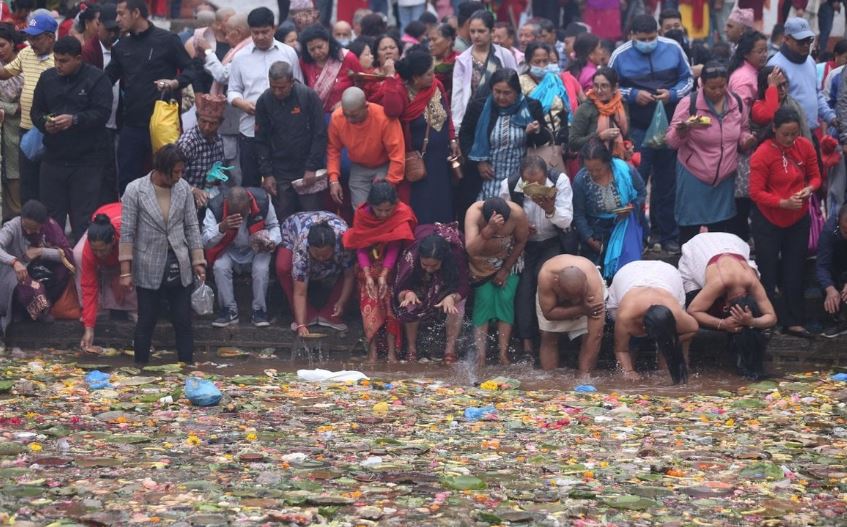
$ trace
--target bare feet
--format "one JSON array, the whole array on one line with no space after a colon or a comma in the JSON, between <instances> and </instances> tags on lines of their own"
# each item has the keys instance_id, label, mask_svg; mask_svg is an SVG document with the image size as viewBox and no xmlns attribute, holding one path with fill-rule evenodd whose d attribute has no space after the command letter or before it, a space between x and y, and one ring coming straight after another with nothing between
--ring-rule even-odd
<instances>
[{"instance_id":1,"label":"bare feet","mask_svg":"<svg viewBox=\"0 0 847 527\"><path fill-rule=\"evenodd\" d=\"M410 345L407 351L407 360L410 362L416 362L417 360L416 352L416 348L411 346Z\"/></svg>"},{"instance_id":2,"label":"bare feet","mask_svg":"<svg viewBox=\"0 0 847 527\"><path fill-rule=\"evenodd\" d=\"M387 362L392 364L395 363L399 362L398 359L394 350L388 350L387 357Z\"/></svg>"},{"instance_id":3,"label":"bare feet","mask_svg":"<svg viewBox=\"0 0 847 527\"><path fill-rule=\"evenodd\" d=\"M446 350L444 356L443 360L445 364L449 364L448 365L456 363L458 360L455 350Z\"/></svg>"},{"instance_id":4,"label":"bare feet","mask_svg":"<svg viewBox=\"0 0 847 527\"><path fill-rule=\"evenodd\" d=\"M500 365L506 366L511 364L509 357L507 352L500 352L499 355L499 361Z\"/></svg>"},{"instance_id":5,"label":"bare feet","mask_svg":"<svg viewBox=\"0 0 847 527\"><path fill-rule=\"evenodd\" d=\"M642 380L642 376L634 370L625 370L624 372L623 370L623 375L624 379L632 381L637 381Z\"/></svg>"}]
</instances>

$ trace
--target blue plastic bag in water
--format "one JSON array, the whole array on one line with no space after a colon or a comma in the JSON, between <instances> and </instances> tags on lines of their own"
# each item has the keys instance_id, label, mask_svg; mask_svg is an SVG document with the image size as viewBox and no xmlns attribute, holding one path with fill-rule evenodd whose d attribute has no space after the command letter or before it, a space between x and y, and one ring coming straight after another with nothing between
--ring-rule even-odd
<instances>
[{"instance_id":1,"label":"blue plastic bag in water","mask_svg":"<svg viewBox=\"0 0 847 527\"><path fill-rule=\"evenodd\" d=\"M38 128L33 127L22 136L20 143L21 150L28 159L32 161L39 161L45 152L45 148L43 144L43 134Z\"/></svg>"},{"instance_id":2,"label":"blue plastic bag in water","mask_svg":"<svg viewBox=\"0 0 847 527\"><path fill-rule=\"evenodd\" d=\"M587 393L591 392L595 392L598 390L592 385L579 385L574 388L574 392Z\"/></svg>"},{"instance_id":3,"label":"blue plastic bag in water","mask_svg":"<svg viewBox=\"0 0 847 527\"><path fill-rule=\"evenodd\" d=\"M93 370L86 374L84 378L88 385L90 390L97 390L113 387L109 382L110 374L105 373L98 370Z\"/></svg>"},{"instance_id":4,"label":"blue plastic bag in water","mask_svg":"<svg viewBox=\"0 0 847 527\"><path fill-rule=\"evenodd\" d=\"M464 412L464 416L465 420L473 422L487 417L496 412L495 406L488 406L479 408L473 407L466 408Z\"/></svg>"},{"instance_id":5,"label":"blue plastic bag in water","mask_svg":"<svg viewBox=\"0 0 847 527\"><path fill-rule=\"evenodd\" d=\"M186 379L184 393L191 403L196 406L213 406L218 404L222 397L221 393L211 381L192 376Z\"/></svg>"},{"instance_id":6,"label":"blue plastic bag in water","mask_svg":"<svg viewBox=\"0 0 847 527\"><path fill-rule=\"evenodd\" d=\"M838 374L833 374L831 377L832 380L837 381L847 381L847 373L836 373Z\"/></svg>"}]
</instances>

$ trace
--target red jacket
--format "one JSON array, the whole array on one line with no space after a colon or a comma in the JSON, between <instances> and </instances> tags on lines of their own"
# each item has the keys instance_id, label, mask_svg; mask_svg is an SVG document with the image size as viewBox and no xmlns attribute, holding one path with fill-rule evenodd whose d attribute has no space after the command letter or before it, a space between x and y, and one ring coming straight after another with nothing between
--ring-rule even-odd
<instances>
[{"instance_id":1,"label":"red jacket","mask_svg":"<svg viewBox=\"0 0 847 527\"><path fill-rule=\"evenodd\" d=\"M81 267L81 282L84 328L94 328L99 307L99 289L98 270L102 267L115 267L119 266L118 251L121 227L121 203L117 202L102 206L93 213L92 218L99 214L106 214L110 219L115 231L115 244L111 253L106 259L101 259L95 256L87 239L83 248Z\"/></svg>"},{"instance_id":2,"label":"red jacket","mask_svg":"<svg viewBox=\"0 0 847 527\"><path fill-rule=\"evenodd\" d=\"M779 204L782 199L786 199L809 185L815 191L821 186L821 179L815 149L810 140L799 136L791 148L783 148L771 139L764 141L752 156L750 165L749 192L751 198L765 218L774 225L785 228L795 224L808 214L808 199L801 209L793 210L780 208Z\"/></svg>"}]
</instances>

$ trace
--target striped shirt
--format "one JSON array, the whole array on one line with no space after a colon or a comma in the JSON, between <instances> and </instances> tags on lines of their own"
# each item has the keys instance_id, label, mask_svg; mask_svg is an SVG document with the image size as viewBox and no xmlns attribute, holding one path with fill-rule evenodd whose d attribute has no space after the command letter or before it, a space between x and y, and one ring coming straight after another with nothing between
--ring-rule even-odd
<instances>
[{"instance_id":1,"label":"striped shirt","mask_svg":"<svg viewBox=\"0 0 847 527\"><path fill-rule=\"evenodd\" d=\"M26 47L19 52L17 58L3 68L9 74L13 75L23 74L24 82L20 98L21 112L21 119L20 128L28 130L34 126L31 121L30 113L32 106L35 87L42 73L48 69L54 67L54 59L52 51L49 55L38 57L30 47Z\"/></svg>"}]
</instances>

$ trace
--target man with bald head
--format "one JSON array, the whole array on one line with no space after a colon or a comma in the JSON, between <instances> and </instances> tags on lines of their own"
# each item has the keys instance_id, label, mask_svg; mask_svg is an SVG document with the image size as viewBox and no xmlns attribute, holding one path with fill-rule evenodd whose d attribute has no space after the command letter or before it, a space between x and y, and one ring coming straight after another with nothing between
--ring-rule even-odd
<instances>
[{"instance_id":1,"label":"man with bald head","mask_svg":"<svg viewBox=\"0 0 847 527\"><path fill-rule=\"evenodd\" d=\"M339 204L343 202L344 191L340 180L341 172L341 149L347 148L351 164L348 185L352 206L356 208L366 201L373 181L377 179L384 179L393 184L398 185L404 178L405 152L405 144L402 129L398 120L388 118L380 105L367 102L364 91L357 87L352 87L344 90L340 107L333 112L328 129L327 164L327 172L330 182L330 193L334 201Z\"/></svg>"},{"instance_id":2,"label":"man with bald head","mask_svg":"<svg viewBox=\"0 0 847 527\"><path fill-rule=\"evenodd\" d=\"M343 47L347 48L354 39L355 37L352 26L347 22L343 20L340 20L333 26L332 35L339 43Z\"/></svg>"},{"instance_id":3,"label":"man with bald head","mask_svg":"<svg viewBox=\"0 0 847 527\"><path fill-rule=\"evenodd\" d=\"M558 353L559 335L566 332L571 340L582 336L579 358L579 370L581 375L588 376L596 365L602 340L605 313L606 285L596 266L588 258L567 254L554 257L543 264L539 272L536 302L536 308L541 334L540 361L543 369L550 370L558 367Z\"/></svg>"},{"instance_id":4,"label":"man with bald head","mask_svg":"<svg viewBox=\"0 0 847 527\"><path fill-rule=\"evenodd\" d=\"M270 326L267 313L266 297L272 251L281 243L281 234L277 217L266 193L261 188L245 188L237 186L215 196L209 203L203 224L202 233L208 265L213 269L218 296L219 316L212 322L213 327L225 327L240 322L233 287L233 274L238 273L250 273L253 293L251 321L257 328Z\"/></svg>"}]
</instances>

